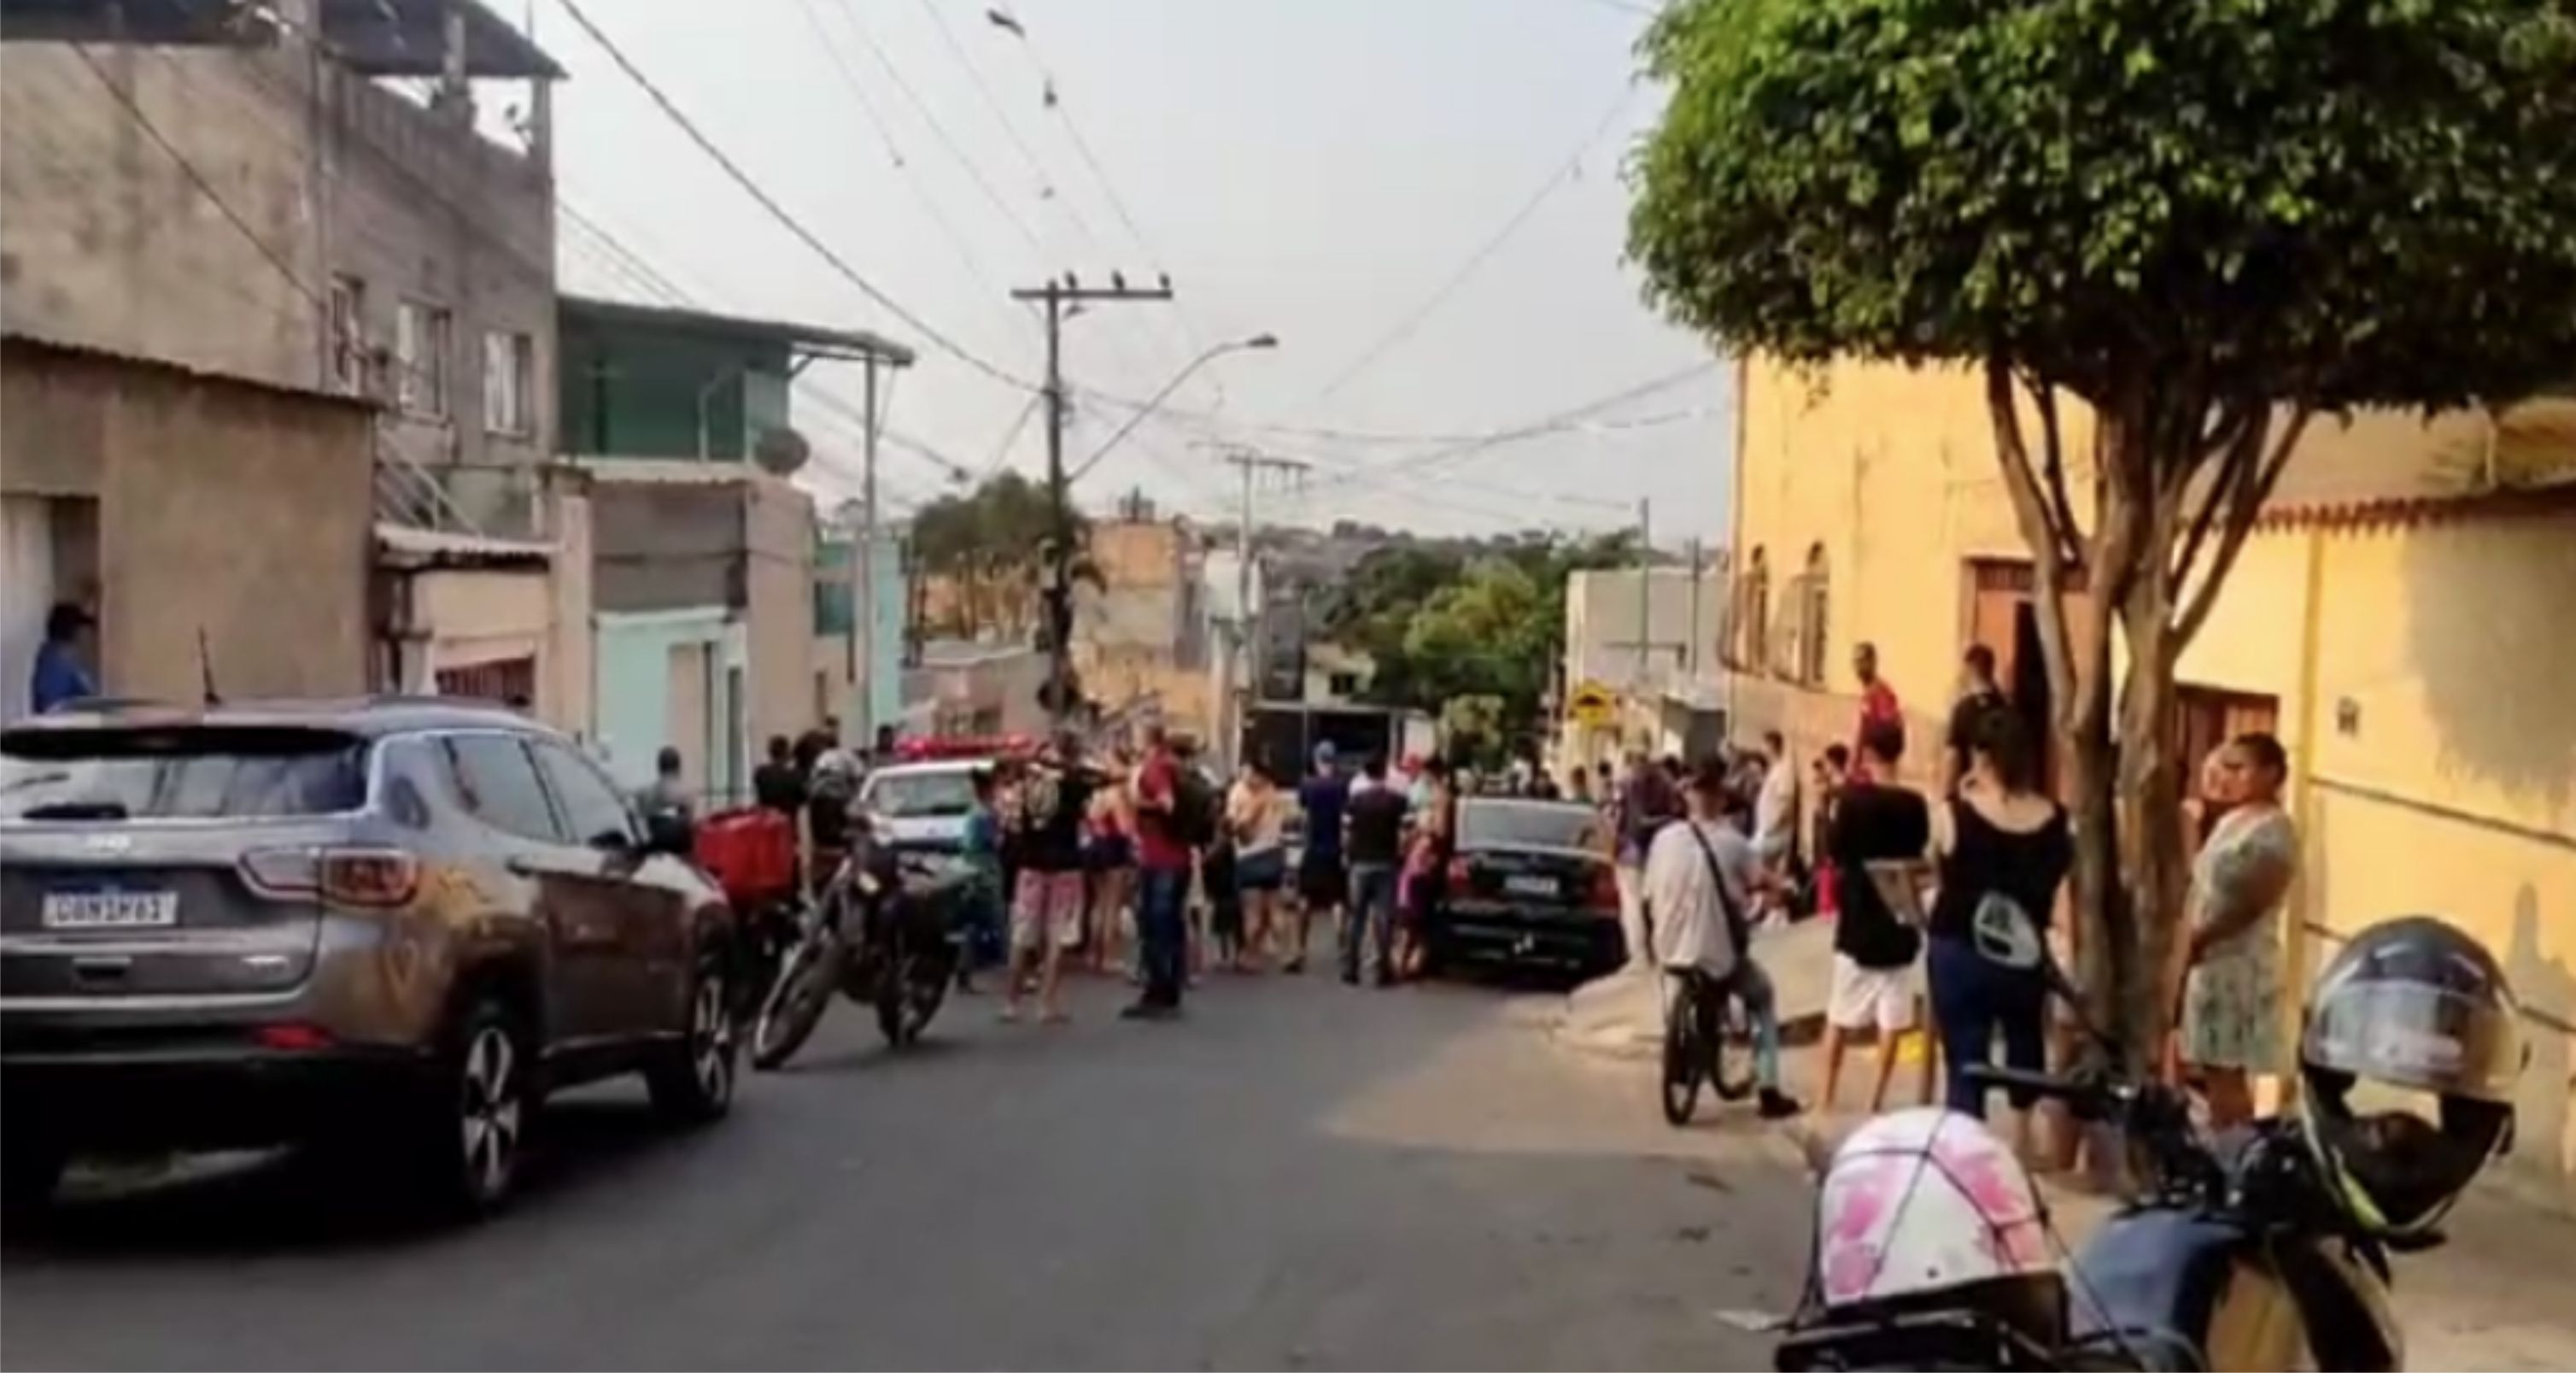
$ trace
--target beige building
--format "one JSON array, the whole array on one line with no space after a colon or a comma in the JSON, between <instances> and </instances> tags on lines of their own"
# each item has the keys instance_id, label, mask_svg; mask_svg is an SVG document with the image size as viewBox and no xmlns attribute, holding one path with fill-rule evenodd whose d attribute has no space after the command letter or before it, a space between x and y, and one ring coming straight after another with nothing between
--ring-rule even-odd
<instances>
[{"instance_id":1,"label":"beige building","mask_svg":"<svg viewBox=\"0 0 2576 1373\"><path fill-rule=\"evenodd\" d=\"M5 510L5 548L0 554L0 715L24 712L31 662L49 605L62 600L90 607L97 618L95 675L104 694L196 703L211 685L225 697L349 695L369 687L369 559L374 496L370 408L355 400L13 336L0 343L0 510Z\"/></svg>"},{"instance_id":2,"label":"beige building","mask_svg":"<svg viewBox=\"0 0 2576 1373\"><path fill-rule=\"evenodd\" d=\"M1125 519L1097 522L1090 531L1089 554L1103 584L1077 584L1071 655L1086 694L1110 716L1127 719L1154 718L1171 728L1207 739L1218 722L1205 601L1202 552L1196 534L1180 519Z\"/></svg>"}]
</instances>

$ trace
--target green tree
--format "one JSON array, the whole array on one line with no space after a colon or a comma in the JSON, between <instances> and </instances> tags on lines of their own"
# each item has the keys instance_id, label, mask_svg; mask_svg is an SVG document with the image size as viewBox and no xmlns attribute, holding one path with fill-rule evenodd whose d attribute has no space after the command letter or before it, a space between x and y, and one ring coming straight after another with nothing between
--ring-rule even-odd
<instances>
[{"instance_id":1,"label":"green tree","mask_svg":"<svg viewBox=\"0 0 2576 1373\"><path fill-rule=\"evenodd\" d=\"M2165 756L2175 660L2204 620L2283 464L2314 416L2368 405L2418 410L2507 402L2566 374L2576 353L2576 21L2566 0L1674 0L1641 45L1646 72L1671 85L1671 103L1634 161L1629 250L1665 313L1734 346L1805 364L1840 357L1974 369L1982 378L2004 480L2035 562L2041 640L2078 791L2078 892L2091 984L2123 1014L2138 1053L2163 1029L2151 969L2163 968L2183 892L2176 761ZM2073 625L2058 592L2083 585ZM2114 691L2113 634L2126 662Z\"/></svg>"},{"instance_id":2,"label":"green tree","mask_svg":"<svg viewBox=\"0 0 2576 1373\"><path fill-rule=\"evenodd\" d=\"M913 542L924 570L947 579L955 593L948 629L970 636L989 629L1015 634L1026 631L1034 622L1037 581L1042 565L1040 554L1051 534L1050 503L1042 487L1016 472L1002 472L966 494L944 495L922 505L913 519Z\"/></svg>"}]
</instances>

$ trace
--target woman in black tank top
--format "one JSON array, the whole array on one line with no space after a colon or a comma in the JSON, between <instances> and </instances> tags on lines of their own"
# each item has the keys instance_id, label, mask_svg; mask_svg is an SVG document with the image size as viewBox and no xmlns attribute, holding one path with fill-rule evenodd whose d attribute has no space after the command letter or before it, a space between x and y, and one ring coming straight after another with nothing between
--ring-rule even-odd
<instances>
[{"instance_id":1,"label":"woman in black tank top","mask_svg":"<svg viewBox=\"0 0 2576 1373\"><path fill-rule=\"evenodd\" d=\"M1942 1046L1948 1109L1983 1118L1987 1091L1967 1077L1968 1066L1989 1062L1995 1038L2002 1038L2005 1064L2018 1070L2044 1070L2047 986L2041 972L2000 967L1977 952L1972 937L1983 909L1992 917L2009 904L2037 930L2046 931L2074 856L2065 811L2038 790L2037 768L2017 717L2005 710L1983 714L1970 741L1971 769L1960 796L1945 803L1938 895L1927 919L1927 962L1933 1019ZM2014 1141L2026 1158L2030 1154L2032 1097L2017 1091L2008 1093L2016 1113Z\"/></svg>"}]
</instances>

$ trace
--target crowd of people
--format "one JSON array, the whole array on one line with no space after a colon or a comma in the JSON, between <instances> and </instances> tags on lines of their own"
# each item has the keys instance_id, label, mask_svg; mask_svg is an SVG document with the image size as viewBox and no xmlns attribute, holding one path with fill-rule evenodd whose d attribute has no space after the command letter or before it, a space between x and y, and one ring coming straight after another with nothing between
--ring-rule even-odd
<instances>
[{"instance_id":1,"label":"crowd of people","mask_svg":"<svg viewBox=\"0 0 2576 1373\"><path fill-rule=\"evenodd\" d=\"M1572 793L1599 795L1612 814L1619 882L1633 947L1650 947L1661 965L1723 974L1742 966L1738 989L1756 1010L1757 1054L1768 1114L1799 1109L1777 1089L1766 980L1748 954L1750 926L1809 916L1831 920L1833 955L1817 1096L1828 1110L1838 1103L1851 1043L1865 1034L1877 1042L1869 1109L1884 1110L1900 1063L1914 1051L1917 1098L1983 1117L1990 1092L1965 1069L1999 1052L2006 1066L2036 1070L2074 1047L2066 1025L2054 1023L2043 973L2005 967L1977 952L1978 931L2024 921L2047 934L2061 967L2075 967L2068 907L2075 848L2069 814L2052 793L2039 730L1997 685L1993 652L1980 644L1965 653L1929 790L1908 783L1906 717L1869 644L1853 657L1862 698L1852 740L1821 749L1801 779L1776 731L1758 747L1689 767L1631 756L1625 776L1572 777ZM2196 1086L2221 1127L2252 1117L2251 1076L2277 1068L2281 1052L2280 918L2300 852L2295 826L2280 804L2289 759L2273 735L2249 731L2223 744L2204 761L2191 809L2199 844L2176 964L2164 972L2176 1027L2168 1070ZM2007 1092L2016 1144L2041 1163L2031 1098ZM1712 913L1734 928L1725 938L1708 933Z\"/></svg>"},{"instance_id":2,"label":"crowd of people","mask_svg":"<svg viewBox=\"0 0 2576 1373\"><path fill-rule=\"evenodd\" d=\"M1303 778L1282 778L1255 762L1221 782L1189 742L1149 728L1139 747L1090 752L1073 734L977 771L963 849L982 946L1006 965L1001 1017L1062 1023L1067 971L1126 978L1139 987L1129 1018L1171 1019L1202 976L1305 972L1319 920L1334 931L1341 980L1387 986L1421 972L1423 918L1443 899L1461 792L1478 789L1597 807L1632 959L1724 979L1753 1012L1762 1112L1777 1117L1804 1109L1781 1083L1773 990L1752 952L1755 929L1808 917L1831 920L1833 956L1817 1097L1833 1109L1855 1040L1875 1039L1869 1109L1884 1110L1903 1061L1916 1061L1915 1096L1982 1116L1989 1092L1964 1070L1997 1051L2010 1067L2041 1069L2053 1050L2049 993L2039 973L2003 967L1976 952L1978 930L2021 919L2047 933L2063 966L2074 966L2066 911L2075 852L2068 813L2051 793L2039 732L1997 684L1994 653L1980 644L1965 653L1929 789L1909 783L1906 715L1870 644L1854 652L1860 704L1851 742L1831 742L1798 770L1781 733L1692 762L1634 754L1555 777L1533 763L1478 781L1434 760L1343 759L1324 744ZM2177 1028L2170 1067L2200 1086L2220 1124L2251 1117L2250 1079L2279 1056L2279 916L2298 859L2298 834L2279 801L2289 760L2272 735L2247 732L2205 760L2192 810L2199 841L2184 939L2167 977ZM760 803L802 813L817 853L845 844L862 760L818 732L793 744L778 738L754 781ZM2009 1095L2016 1142L2035 1152L2030 1099ZM678 759L666 751L658 790L678 791Z\"/></svg>"},{"instance_id":3,"label":"crowd of people","mask_svg":"<svg viewBox=\"0 0 2576 1373\"><path fill-rule=\"evenodd\" d=\"M1148 728L1138 749L1092 750L1067 733L1025 758L1001 758L977 772L964 856L979 893L974 904L1007 932L1003 1020L1019 1021L1032 997L1040 1024L1066 1021L1063 986L1068 972L1125 977L1139 987L1125 1017L1161 1021L1179 1015L1187 989L1208 975L1299 974L1309 966L1318 921L1335 931L1343 981L1387 986L1420 970L1419 916L1440 897L1455 809L1449 769L1436 759L1411 765L1399 780L1379 756L1349 768L1328 744L1317 749L1309 776L1283 780L1256 762L1222 785L1188 741ZM1291 825L1301 819L1304 842L1291 859Z\"/></svg>"}]
</instances>

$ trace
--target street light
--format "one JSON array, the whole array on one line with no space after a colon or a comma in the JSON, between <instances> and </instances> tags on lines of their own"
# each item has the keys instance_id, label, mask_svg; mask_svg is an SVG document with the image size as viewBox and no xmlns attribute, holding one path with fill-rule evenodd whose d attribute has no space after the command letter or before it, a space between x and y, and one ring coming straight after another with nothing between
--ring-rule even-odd
<instances>
[{"instance_id":1,"label":"street light","mask_svg":"<svg viewBox=\"0 0 2576 1373\"><path fill-rule=\"evenodd\" d=\"M1219 357L1234 352L1275 350L1280 340L1273 334L1265 332L1243 339L1214 346L1190 361L1134 412L1121 428L1070 472L1066 479L1068 485L1081 479L1148 417L1193 374Z\"/></svg>"}]
</instances>

